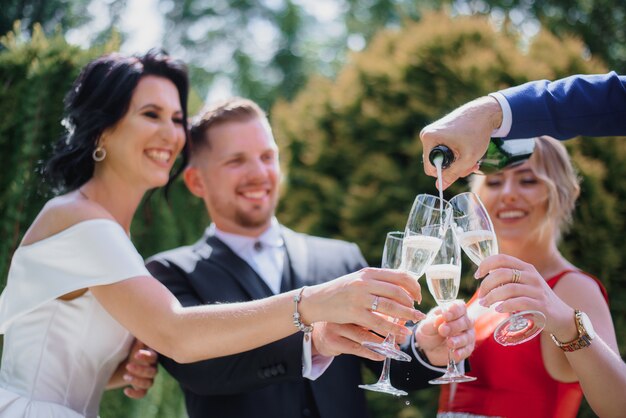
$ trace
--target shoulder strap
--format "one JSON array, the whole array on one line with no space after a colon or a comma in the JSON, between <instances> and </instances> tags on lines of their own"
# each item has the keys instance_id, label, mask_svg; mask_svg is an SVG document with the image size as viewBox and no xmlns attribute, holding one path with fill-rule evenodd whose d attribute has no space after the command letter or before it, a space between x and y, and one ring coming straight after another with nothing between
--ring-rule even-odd
<instances>
[{"instance_id":1,"label":"shoulder strap","mask_svg":"<svg viewBox=\"0 0 626 418\"><path fill-rule=\"evenodd\" d=\"M548 285L552 288L565 276L569 273L580 273L587 276L596 282L605 300L608 304L609 300L607 291L599 279L592 275L588 273L581 270L573 269L565 269L554 276L547 280Z\"/></svg>"}]
</instances>

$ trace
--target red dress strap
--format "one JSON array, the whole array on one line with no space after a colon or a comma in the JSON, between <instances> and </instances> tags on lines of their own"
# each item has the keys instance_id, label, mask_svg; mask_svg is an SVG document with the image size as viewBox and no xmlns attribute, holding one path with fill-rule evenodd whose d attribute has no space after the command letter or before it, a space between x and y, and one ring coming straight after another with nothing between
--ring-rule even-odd
<instances>
[{"instance_id":1,"label":"red dress strap","mask_svg":"<svg viewBox=\"0 0 626 418\"><path fill-rule=\"evenodd\" d=\"M547 280L547 284L552 288L568 273L579 273L584 275L590 278L595 281L599 288L607 304L609 303L608 293L603 285L599 279L592 275L586 272L580 270L574 269L565 269L554 276Z\"/></svg>"}]
</instances>

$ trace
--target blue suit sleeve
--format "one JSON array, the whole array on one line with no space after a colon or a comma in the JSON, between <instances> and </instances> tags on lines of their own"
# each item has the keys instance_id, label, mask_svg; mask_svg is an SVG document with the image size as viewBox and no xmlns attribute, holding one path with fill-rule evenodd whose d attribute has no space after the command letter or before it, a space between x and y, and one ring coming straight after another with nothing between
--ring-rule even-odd
<instances>
[{"instance_id":1,"label":"blue suit sleeve","mask_svg":"<svg viewBox=\"0 0 626 418\"><path fill-rule=\"evenodd\" d=\"M500 91L510 104L512 113L512 127L507 139L522 138L547 135L560 139L565 139L580 135L587 136L617 136L626 135L626 77L611 72L604 75L578 75L551 82L547 80L534 81Z\"/></svg>"}]
</instances>

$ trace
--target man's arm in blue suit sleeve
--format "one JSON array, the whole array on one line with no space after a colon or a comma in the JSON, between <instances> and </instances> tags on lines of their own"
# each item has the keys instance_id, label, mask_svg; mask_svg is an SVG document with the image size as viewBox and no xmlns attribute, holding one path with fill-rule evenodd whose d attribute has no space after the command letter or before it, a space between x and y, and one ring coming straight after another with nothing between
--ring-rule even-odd
<instances>
[{"instance_id":1,"label":"man's arm in blue suit sleeve","mask_svg":"<svg viewBox=\"0 0 626 418\"><path fill-rule=\"evenodd\" d=\"M547 80L534 81L499 91L509 103L512 113L512 126L507 138L523 138L541 135L549 135L559 139L565 139L580 135L589 136L617 136L626 135L626 76L620 76L614 72L603 75L577 75L551 82Z\"/></svg>"},{"instance_id":2,"label":"man's arm in blue suit sleeve","mask_svg":"<svg viewBox=\"0 0 626 418\"><path fill-rule=\"evenodd\" d=\"M181 364L160 354L159 360L164 367L180 384L185 389L199 395L223 395L244 392L279 382L302 378L302 333L298 333L278 341L243 353L208 360L185 364ZM195 306L203 304L189 282L184 271L174 264L163 260L152 260L147 265L148 270L174 294L183 306Z\"/></svg>"}]
</instances>

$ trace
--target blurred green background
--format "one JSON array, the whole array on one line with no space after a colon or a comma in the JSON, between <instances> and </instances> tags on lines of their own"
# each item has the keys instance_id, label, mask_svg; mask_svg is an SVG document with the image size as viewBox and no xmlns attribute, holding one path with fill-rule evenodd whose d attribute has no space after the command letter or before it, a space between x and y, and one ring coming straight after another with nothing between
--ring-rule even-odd
<instances>
[{"instance_id":1,"label":"blurred green background","mask_svg":"<svg viewBox=\"0 0 626 418\"><path fill-rule=\"evenodd\" d=\"M488 92L538 78L554 79L576 73L626 72L626 4L620 0L473 1L321 0L212 1L186 0L175 7L172 0L152 0L153 9L160 17L161 37L157 44L190 63L192 82L190 112L198 111L204 100L235 93L258 101L269 112L279 146L285 178L278 219L296 230L358 242L371 265L378 265L385 231L402 228L414 196L419 193L435 193L434 180L423 175L419 129L459 105ZM0 285L4 286L11 256L27 227L51 193L39 180L38 168L61 133L62 98L83 64L104 52L127 48L133 37L120 22L130 17L132 0L100 2L84 0L29 1L3 0L0 15L0 83ZM601 278L608 291L622 358L626 349L626 286L620 284L626 261L626 248L623 244L626 191L626 141L622 138L579 138L566 143L584 180L573 227L560 244L565 255L579 267ZM201 201L192 197L178 181L172 190L169 205L158 192L142 204L133 225L133 239L143 256L196 241L209 221ZM101 417L184 417L184 405L177 384L162 370L147 398L141 401L127 400L119 390L107 393L101 407ZM367 393L373 418L431 417L436 413L437 387L400 398ZM462 297L469 297L474 290L473 280L465 279ZM467 187L461 181L445 194L449 197ZM579 417L595 416L585 404ZM424 310L434 304L425 296ZM468 261L464 277L473 270Z\"/></svg>"}]
</instances>

